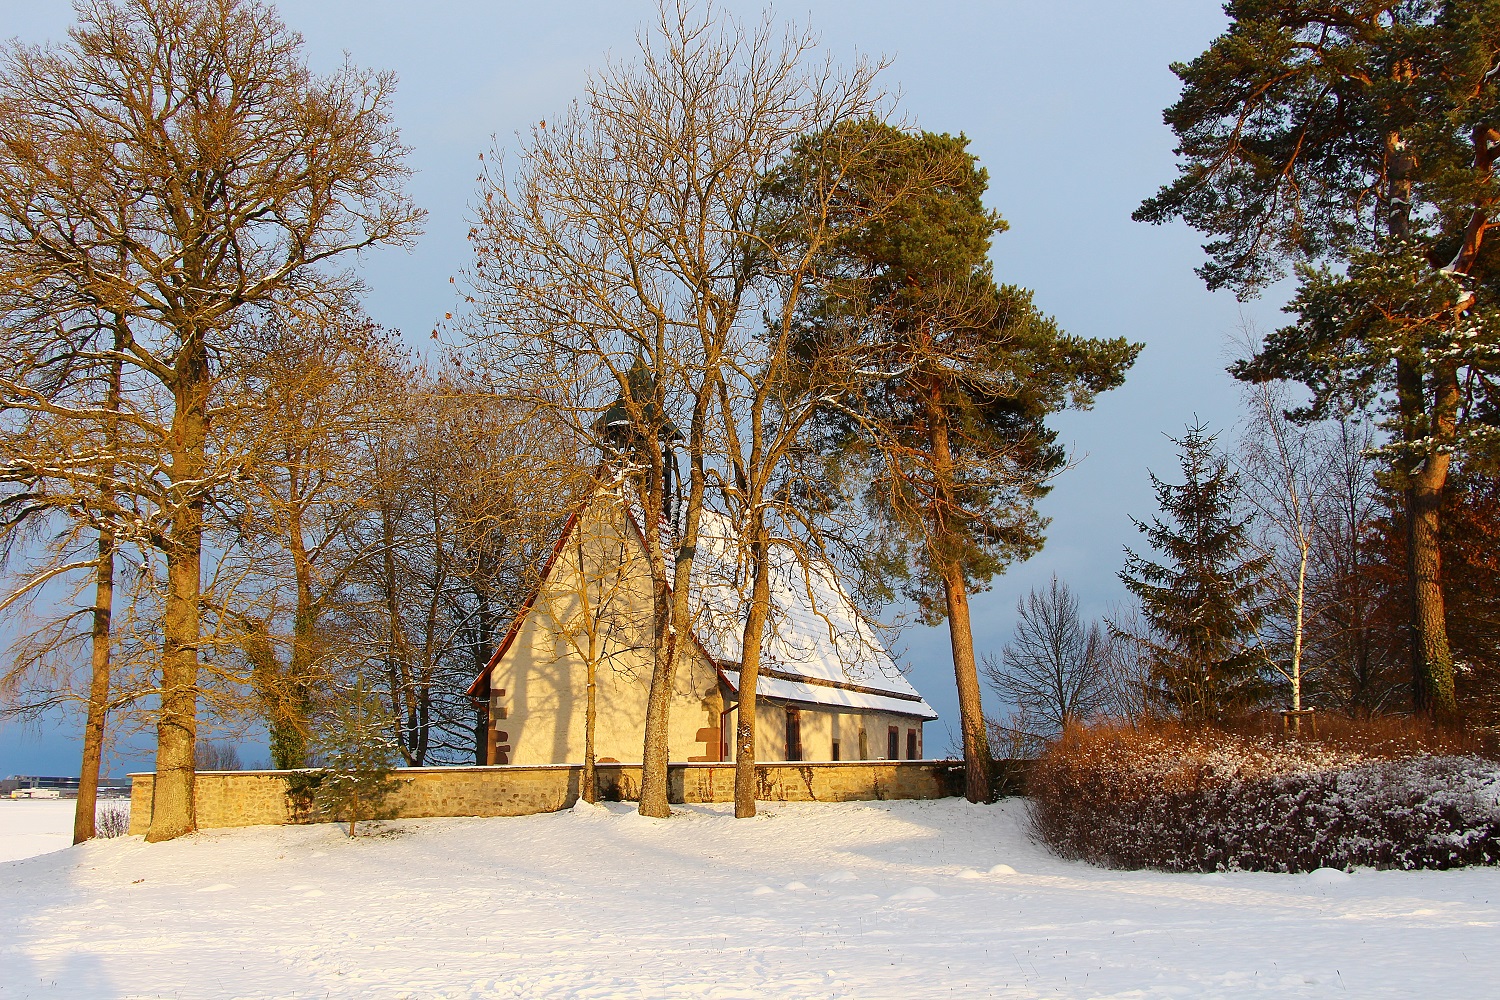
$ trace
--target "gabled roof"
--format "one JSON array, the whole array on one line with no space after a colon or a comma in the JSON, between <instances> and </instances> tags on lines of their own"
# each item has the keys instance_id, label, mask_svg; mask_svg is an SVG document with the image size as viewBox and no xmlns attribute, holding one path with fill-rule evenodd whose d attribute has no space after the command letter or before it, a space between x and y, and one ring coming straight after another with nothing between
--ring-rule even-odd
<instances>
[{"instance_id":1,"label":"gabled roof","mask_svg":"<svg viewBox=\"0 0 1500 1000\"><path fill-rule=\"evenodd\" d=\"M771 544L771 607L763 647L758 691L770 696L837 706L897 712L929 718L938 717L901 672L870 624L861 616L829 565L813 558L805 565L787 545ZM732 543L733 526L723 514L704 511L693 569L695 630L736 691L745 619L749 603L748 567L739 564L739 548Z\"/></svg>"},{"instance_id":2,"label":"gabled roof","mask_svg":"<svg viewBox=\"0 0 1500 1000\"><path fill-rule=\"evenodd\" d=\"M787 546L772 544L771 605L757 689L764 696L833 707L881 711L933 719L938 716L904 676L869 624L861 617L829 566L817 562L805 567ZM731 688L738 692L740 654L749 600L748 574L738 563L738 547L732 544L732 525L726 516L705 509L694 560L691 593L694 622L692 638ZM594 502L593 497L570 516L538 581L489 662L468 691L477 697L490 672L508 650L585 509ZM640 506L634 505L628 517L642 546L645 542Z\"/></svg>"},{"instance_id":3,"label":"gabled roof","mask_svg":"<svg viewBox=\"0 0 1500 1000\"><path fill-rule=\"evenodd\" d=\"M479 692L486 684L490 672L509 649L540 593L541 587L548 580L557 561L583 512L592 500L581 504L568 516L556 542L543 567L536 584L518 610L499 646L466 692L470 698L480 697Z\"/></svg>"}]
</instances>

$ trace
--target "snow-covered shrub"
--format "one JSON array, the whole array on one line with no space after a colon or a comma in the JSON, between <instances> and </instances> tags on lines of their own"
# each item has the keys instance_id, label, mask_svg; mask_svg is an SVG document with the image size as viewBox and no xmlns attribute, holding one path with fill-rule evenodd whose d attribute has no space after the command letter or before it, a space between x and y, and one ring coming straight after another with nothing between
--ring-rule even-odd
<instances>
[{"instance_id":1,"label":"snow-covered shrub","mask_svg":"<svg viewBox=\"0 0 1500 1000\"><path fill-rule=\"evenodd\" d=\"M108 803L99 806L96 812L95 827L95 836L99 838L115 838L128 834L130 818L130 807L126 804Z\"/></svg>"},{"instance_id":2,"label":"snow-covered shrub","mask_svg":"<svg viewBox=\"0 0 1500 1000\"><path fill-rule=\"evenodd\" d=\"M1308 871L1322 867L1443 868L1500 862L1500 764L1472 754L1438 754L1386 746L1376 753L1352 749L1347 741L1323 742L1158 725L1135 729L1120 727L1071 728L1034 767L1027 782L1037 834L1058 855L1111 867L1195 871L1231 870Z\"/></svg>"}]
</instances>

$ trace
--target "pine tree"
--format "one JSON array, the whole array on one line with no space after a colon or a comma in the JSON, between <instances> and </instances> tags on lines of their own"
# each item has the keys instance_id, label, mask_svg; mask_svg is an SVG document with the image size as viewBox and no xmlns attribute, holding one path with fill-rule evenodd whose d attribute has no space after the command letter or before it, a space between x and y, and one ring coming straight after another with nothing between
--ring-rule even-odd
<instances>
[{"instance_id":1,"label":"pine tree","mask_svg":"<svg viewBox=\"0 0 1500 1000\"><path fill-rule=\"evenodd\" d=\"M1300 288L1288 310L1297 321L1267 337L1255 356L1234 366L1233 375L1251 381L1292 380L1311 393L1310 417L1333 412L1350 399L1383 411L1390 440L1382 450L1388 486L1400 491L1404 517L1414 705L1440 721L1456 712L1454 673L1444 606L1441 551L1443 495L1452 463L1494 455L1499 438L1492 418L1499 356L1500 250L1486 235L1500 217L1495 163L1500 159L1500 5L1487 0L1233 0L1225 5L1230 27L1191 63L1174 65L1184 91L1164 117L1178 138L1179 177L1140 207L1135 218L1160 223L1179 217L1209 237L1202 274L1208 285L1253 294L1296 266Z\"/></svg>"},{"instance_id":2,"label":"pine tree","mask_svg":"<svg viewBox=\"0 0 1500 1000\"><path fill-rule=\"evenodd\" d=\"M338 693L332 710L321 726L316 741L316 750L325 767L316 788L314 799L322 814L348 825L348 836L355 837L357 821L382 818L386 799L401 783L391 775L399 758L399 750L390 735L393 723L381 700L359 680L352 687Z\"/></svg>"},{"instance_id":3,"label":"pine tree","mask_svg":"<svg viewBox=\"0 0 1500 1000\"><path fill-rule=\"evenodd\" d=\"M833 461L847 476L865 475L867 507L877 526L880 564L916 604L928 625L948 621L960 710L968 798L977 802L989 796L989 757L968 600L1013 561L1027 559L1042 547L1046 522L1034 507L1067 459L1048 418L1065 409L1088 409L1097 395L1120 385L1140 348L1122 338L1104 340L1068 335L1034 305L1030 290L996 281L988 256L992 238L1008 228L999 214L983 207L989 178L961 135L904 132L872 121L809 139L813 145L867 140L860 133L883 133L883 154L862 158L841 183L845 198L833 208L849 220L825 258L827 285L809 298L803 351L812 359L831 351L858 359L847 395L830 417ZM795 159L777 180L796 198L803 161ZM871 220L862 216L872 203L892 206Z\"/></svg>"},{"instance_id":4,"label":"pine tree","mask_svg":"<svg viewBox=\"0 0 1500 1000\"><path fill-rule=\"evenodd\" d=\"M1250 706L1264 695L1263 657L1254 639L1265 609L1267 557L1252 555L1247 520L1236 520L1233 498L1238 485L1225 457L1215 450L1215 439L1201 422L1192 424L1183 437L1170 439L1178 446L1183 482L1177 486L1150 475L1159 506L1169 520L1134 521L1164 562L1153 562L1126 547L1127 561L1119 577L1140 602L1151 635L1127 637L1142 645L1150 666L1153 695L1162 706L1192 721L1208 721Z\"/></svg>"}]
</instances>

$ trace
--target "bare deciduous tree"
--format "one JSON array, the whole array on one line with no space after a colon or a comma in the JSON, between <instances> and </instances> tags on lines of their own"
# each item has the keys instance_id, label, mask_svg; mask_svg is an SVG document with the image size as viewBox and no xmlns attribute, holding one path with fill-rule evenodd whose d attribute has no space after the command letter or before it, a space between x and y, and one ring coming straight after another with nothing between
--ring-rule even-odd
<instances>
[{"instance_id":1,"label":"bare deciduous tree","mask_svg":"<svg viewBox=\"0 0 1500 1000\"><path fill-rule=\"evenodd\" d=\"M1033 734L1049 739L1070 724L1081 722L1109 708L1114 696L1109 637L1096 623L1085 624L1080 616L1078 598L1054 575L1045 591L1032 590L1017 602L1017 622L1012 640L1003 649L998 659L989 655L984 662L984 672L997 693L1017 707L1019 715Z\"/></svg>"},{"instance_id":2,"label":"bare deciduous tree","mask_svg":"<svg viewBox=\"0 0 1500 1000\"><path fill-rule=\"evenodd\" d=\"M348 648L341 659L351 669L369 674L369 690L386 698L397 748L406 764L456 763L475 758L474 708L464 692L497 646L506 618L521 602L561 518L585 488L589 473L569 435L535 416L527 405L477 386L458 367L449 366L434 377L420 368L394 372L380 391L387 414L364 430L360 447L365 511L345 547L357 564L349 571L340 614Z\"/></svg>"},{"instance_id":3,"label":"bare deciduous tree","mask_svg":"<svg viewBox=\"0 0 1500 1000\"><path fill-rule=\"evenodd\" d=\"M728 18L667 3L634 65L614 64L588 80L583 100L559 120L537 124L516 154L513 172L491 161L473 233L477 257L471 277L492 365L540 402L569 417L581 435L593 434L597 416L613 405L621 415L594 437L628 455L647 524L643 524L655 596L655 658L643 744L642 814L668 816L666 773L671 684L693 619L690 586L711 474L733 484L718 444L743 411L725 405L724 391L732 379L763 379L762 309L782 310L761 263L768 250L762 229L766 173L803 137L869 106L867 69L842 77L814 61L815 40L804 31L779 32L768 19L752 29ZM757 457L740 479L764 491L772 468ZM765 443L765 427L756 427L733 451L742 458ZM674 480L672 446L687 452L686 491ZM761 502L752 496L743 509L760 518ZM762 543L752 526L749 545Z\"/></svg>"},{"instance_id":4,"label":"bare deciduous tree","mask_svg":"<svg viewBox=\"0 0 1500 1000\"><path fill-rule=\"evenodd\" d=\"M1315 670L1316 688L1334 704L1359 717L1383 711L1403 696L1406 683L1400 638L1401 624L1386 619L1378 577L1384 555L1380 550L1378 524L1385 512L1371 456L1378 444L1372 424L1352 414L1341 414L1328 436L1328 480L1316 525L1311 588L1316 596L1315 634L1309 636L1308 655Z\"/></svg>"},{"instance_id":5,"label":"bare deciduous tree","mask_svg":"<svg viewBox=\"0 0 1500 1000\"><path fill-rule=\"evenodd\" d=\"M261 401L253 421L236 423L234 430L243 440L237 450L254 458L229 498L241 501L231 513L240 558L250 564L256 581L244 590L245 602L230 615L241 627L241 648L248 662L259 710L268 730L271 763L278 768L305 768L318 686L328 684L328 663L346 653L334 622L336 609L346 600L351 577L367 553L358 548L355 528L370 512L361 438L372 426L393 419L384 389L403 378L409 365L404 351L351 304L341 303L329 310L273 311L246 333L233 361L243 369L243 386Z\"/></svg>"},{"instance_id":6,"label":"bare deciduous tree","mask_svg":"<svg viewBox=\"0 0 1500 1000\"><path fill-rule=\"evenodd\" d=\"M1274 609L1267 624L1283 626L1284 642L1259 644L1271 668L1287 679L1292 712L1303 710L1304 637L1309 616L1309 578L1320 512L1325 505L1326 480L1330 470L1321 438L1326 428L1296 425L1287 415L1290 403L1279 384L1258 383L1247 386L1248 424L1241 437L1237 465L1241 499L1253 516L1253 529L1261 551L1268 561L1267 581ZM1285 660L1268 654L1282 645L1286 648Z\"/></svg>"},{"instance_id":7,"label":"bare deciduous tree","mask_svg":"<svg viewBox=\"0 0 1500 1000\"><path fill-rule=\"evenodd\" d=\"M150 523L120 522L167 557L155 794L149 841L167 840L194 829L193 764L199 686L204 511L215 491L240 471L212 453L211 428L225 410L252 402L216 391L216 370L233 342L236 318L248 304L315 298L350 283L327 268L334 258L366 246L410 241L423 216L402 193L404 151L388 113L394 78L345 65L327 77L313 75L302 56L301 39L257 0L81 0L69 42L47 49L11 43L0 57L0 293L10 309L53 320L29 325L6 348L33 359L120 362L126 382L159 386L162 409L130 418L166 460L155 468ZM0 386L14 406L66 420L98 420L98 410L57 401L71 375L67 364L9 368ZM112 342L100 343L92 313L115 318ZM41 477L66 477L74 469L37 469Z\"/></svg>"},{"instance_id":8,"label":"bare deciduous tree","mask_svg":"<svg viewBox=\"0 0 1500 1000\"><path fill-rule=\"evenodd\" d=\"M590 804L598 800L595 741L600 673L634 661L633 652L650 648L654 633L650 602L641 602L641 590L649 590L650 581L632 573L630 513L633 492L622 469L607 470L594 492L572 517L569 544L557 554L567 565L539 588L536 605L541 625L569 654L585 664L585 738L581 796Z\"/></svg>"}]
</instances>

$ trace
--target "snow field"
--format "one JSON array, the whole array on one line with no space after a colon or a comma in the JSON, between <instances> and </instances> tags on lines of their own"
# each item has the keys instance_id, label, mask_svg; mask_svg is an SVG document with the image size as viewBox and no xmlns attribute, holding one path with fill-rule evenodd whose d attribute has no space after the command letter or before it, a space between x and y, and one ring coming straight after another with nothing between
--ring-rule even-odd
<instances>
[{"instance_id":1,"label":"snow field","mask_svg":"<svg viewBox=\"0 0 1500 1000\"><path fill-rule=\"evenodd\" d=\"M766 805L755 820L735 821L726 806L681 806L670 820L647 820L620 804L524 818L421 820L388 824L383 835L349 841L333 825L212 831L157 846L123 837L0 865L0 997L743 998L1085 997L1484 997L1500 976L1500 871L1487 868L1437 872L1320 871L1305 875L1112 872L1054 859L1028 837L1023 801L984 806L947 801Z\"/></svg>"},{"instance_id":2,"label":"snow field","mask_svg":"<svg viewBox=\"0 0 1500 1000\"><path fill-rule=\"evenodd\" d=\"M71 846L76 799L18 799L0 798L0 863L16 860L66 848ZM125 799L104 799L99 801L99 809L107 807L129 809L129 801Z\"/></svg>"}]
</instances>

